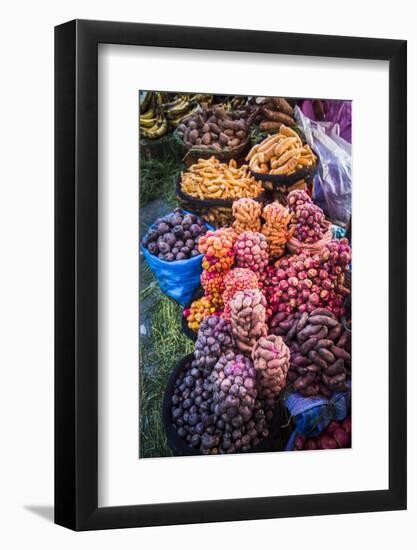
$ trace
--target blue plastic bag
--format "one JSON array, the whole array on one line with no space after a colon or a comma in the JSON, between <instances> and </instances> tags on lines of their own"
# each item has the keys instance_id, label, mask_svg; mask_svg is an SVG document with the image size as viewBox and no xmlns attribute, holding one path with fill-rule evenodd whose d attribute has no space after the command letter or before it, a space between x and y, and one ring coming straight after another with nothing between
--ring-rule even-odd
<instances>
[{"instance_id":1,"label":"blue plastic bag","mask_svg":"<svg viewBox=\"0 0 417 550\"><path fill-rule=\"evenodd\" d=\"M158 281L160 288L165 294L184 306L189 303L194 293L200 285L200 278L202 271L203 254L185 260L173 261L169 262L161 260L156 256L151 254L141 243L140 248L153 273ZM204 223L208 230L214 230L213 226ZM184 210L185 214L190 212Z\"/></svg>"},{"instance_id":2,"label":"blue plastic bag","mask_svg":"<svg viewBox=\"0 0 417 550\"><path fill-rule=\"evenodd\" d=\"M141 250L158 282L161 289L165 294L184 306L189 302L200 283L200 277L202 270L202 263L203 255L201 254L189 259L169 262L161 260L157 256L150 254L148 250L141 245Z\"/></svg>"},{"instance_id":3,"label":"blue plastic bag","mask_svg":"<svg viewBox=\"0 0 417 550\"><path fill-rule=\"evenodd\" d=\"M329 400L321 397L303 397L297 393L290 394L285 400L285 405L295 422L295 428L288 441L285 450L290 451L294 449L295 440L298 435L302 435L306 437L315 437L321 434L332 420L341 421L346 417L349 410L351 395L350 388L348 391L335 393Z\"/></svg>"}]
</instances>

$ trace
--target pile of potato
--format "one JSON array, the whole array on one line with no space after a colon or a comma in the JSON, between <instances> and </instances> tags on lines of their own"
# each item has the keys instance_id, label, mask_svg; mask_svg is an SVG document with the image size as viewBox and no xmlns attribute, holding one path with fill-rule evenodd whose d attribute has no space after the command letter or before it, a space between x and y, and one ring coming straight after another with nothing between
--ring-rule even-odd
<instances>
[{"instance_id":1,"label":"pile of potato","mask_svg":"<svg viewBox=\"0 0 417 550\"><path fill-rule=\"evenodd\" d=\"M293 130L281 123L279 132L270 136L252 148L246 158L249 163L249 167L252 172L263 174L280 175L291 175L302 168L314 165L317 159L308 144L303 145L300 136Z\"/></svg>"},{"instance_id":2,"label":"pile of potato","mask_svg":"<svg viewBox=\"0 0 417 550\"><path fill-rule=\"evenodd\" d=\"M258 123L262 131L270 131L279 130L281 123L290 126L295 125L295 121L293 117L293 108L285 98L277 97L258 97L255 102L259 107L257 114L253 120Z\"/></svg>"},{"instance_id":3,"label":"pile of potato","mask_svg":"<svg viewBox=\"0 0 417 550\"><path fill-rule=\"evenodd\" d=\"M257 375L257 379L260 395L271 408L273 406L276 398L285 386L290 363L290 351L281 336L271 334L258 339L252 350L252 358Z\"/></svg>"},{"instance_id":4,"label":"pile of potato","mask_svg":"<svg viewBox=\"0 0 417 550\"><path fill-rule=\"evenodd\" d=\"M250 198L242 198L233 202L232 210L233 218L234 216L233 228L238 235L246 231L252 231L259 232L261 227L261 221L262 205Z\"/></svg>"},{"instance_id":5,"label":"pile of potato","mask_svg":"<svg viewBox=\"0 0 417 550\"><path fill-rule=\"evenodd\" d=\"M265 222L262 227L262 234L266 237L269 247L269 253L271 257L277 258L283 255L285 251L285 245L291 238L295 230L288 227L291 219L291 214L287 208L286 208L277 201L276 201L265 206L262 213Z\"/></svg>"},{"instance_id":6,"label":"pile of potato","mask_svg":"<svg viewBox=\"0 0 417 550\"><path fill-rule=\"evenodd\" d=\"M204 148L204 147L216 149L220 151L225 148L234 149L245 143L248 139L248 128L247 121L242 117L240 112L235 113L229 112L221 105L211 106L204 104L199 112L190 117L187 117L178 127L178 135L183 141L187 149L194 147Z\"/></svg>"},{"instance_id":7,"label":"pile of potato","mask_svg":"<svg viewBox=\"0 0 417 550\"><path fill-rule=\"evenodd\" d=\"M348 387L346 383L350 373L351 358L350 349L350 334L330 311L324 308L317 308L310 313L305 312L287 316L276 325L285 333L284 339L291 351L290 369L287 375L295 390L305 397L309 397L321 394L326 397L331 397L334 392L346 391Z\"/></svg>"},{"instance_id":8,"label":"pile of potato","mask_svg":"<svg viewBox=\"0 0 417 550\"><path fill-rule=\"evenodd\" d=\"M231 320L232 334L234 338L236 347L240 352L250 355L254 346L259 338L267 335L268 328L266 322L266 303L265 298L259 289L236 291L231 302Z\"/></svg>"},{"instance_id":9,"label":"pile of potato","mask_svg":"<svg viewBox=\"0 0 417 550\"><path fill-rule=\"evenodd\" d=\"M187 171L181 174L181 188L182 192L188 195L202 200L207 199L238 199L242 197L256 197L262 192L263 188L261 182L257 181L250 173L247 164L237 169L237 164L233 159L226 163L221 162L213 156L208 159L201 159L190 167Z\"/></svg>"}]
</instances>

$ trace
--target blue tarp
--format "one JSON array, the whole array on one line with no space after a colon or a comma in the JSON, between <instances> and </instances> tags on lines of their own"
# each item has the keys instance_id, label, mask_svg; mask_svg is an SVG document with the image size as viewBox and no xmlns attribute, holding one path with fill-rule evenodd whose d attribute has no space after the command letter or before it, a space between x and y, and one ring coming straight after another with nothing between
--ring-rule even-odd
<instances>
[{"instance_id":1,"label":"blue tarp","mask_svg":"<svg viewBox=\"0 0 417 550\"><path fill-rule=\"evenodd\" d=\"M349 410L351 395L350 388L348 391L335 393L330 399L319 397L304 397L297 393L292 393L286 398L284 403L295 422L295 428L290 437L285 450L293 450L296 437L300 435L307 437L315 437L321 434L332 420L342 421L346 416Z\"/></svg>"}]
</instances>

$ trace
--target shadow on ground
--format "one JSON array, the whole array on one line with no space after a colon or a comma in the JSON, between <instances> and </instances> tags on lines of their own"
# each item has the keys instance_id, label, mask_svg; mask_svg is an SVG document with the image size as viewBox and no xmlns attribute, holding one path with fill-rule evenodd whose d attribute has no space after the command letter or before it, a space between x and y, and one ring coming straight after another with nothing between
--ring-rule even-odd
<instances>
[{"instance_id":1,"label":"shadow on ground","mask_svg":"<svg viewBox=\"0 0 417 550\"><path fill-rule=\"evenodd\" d=\"M54 520L54 507L51 505L27 505L23 507L28 511L48 521L49 522L53 522Z\"/></svg>"}]
</instances>

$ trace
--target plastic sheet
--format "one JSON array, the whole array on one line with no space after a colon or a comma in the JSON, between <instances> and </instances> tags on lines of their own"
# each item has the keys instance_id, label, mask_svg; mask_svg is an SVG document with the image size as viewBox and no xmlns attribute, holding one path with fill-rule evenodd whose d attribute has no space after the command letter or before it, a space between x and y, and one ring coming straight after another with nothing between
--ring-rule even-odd
<instances>
[{"instance_id":1,"label":"plastic sheet","mask_svg":"<svg viewBox=\"0 0 417 550\"><path fill-rule=\"evenodd\" d=\"M340 137L338 124L312 121L304 115L300 108L296 107L294 113L298 125L304 133L307 143L319 154L320 162L314 180L314 191L313 196L315 201L324 211L327 217L332 220L346 225L351 217L351 144Z\"/></svg>"},{"instance_id":2,"label":"plastic sheet","mask_svg":"<svg viewBox=\"0 0 417 550\"><path fill-rule=\"evenodd\" d=\"M307 437L315 437L321 434L332 420L342 421L346 416L349 410L351 394L350 390L348 391L335 393L329 400L321 397L308 398L304 397L297 393L293 393L288 396L285 401L285 406L289 411L295 422L295 428L290 437L286 446L287 451L293 450L296 437L300 435Z\"/></svg>"},{"instance_id":3,"label":"plastic sheet","mask_svg":"<svg viewBox=\"0 0 417 550\"><path fill-rule=\"evenodd\" d=\"M311 120L327 122L330 127L332 126L337 127L337 135L350 143L351 143L352 105L352 101L340 100L304 100L300 102L301 111Z\"/></svg>"}]
</instances>

